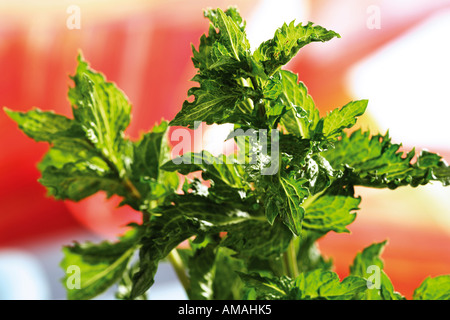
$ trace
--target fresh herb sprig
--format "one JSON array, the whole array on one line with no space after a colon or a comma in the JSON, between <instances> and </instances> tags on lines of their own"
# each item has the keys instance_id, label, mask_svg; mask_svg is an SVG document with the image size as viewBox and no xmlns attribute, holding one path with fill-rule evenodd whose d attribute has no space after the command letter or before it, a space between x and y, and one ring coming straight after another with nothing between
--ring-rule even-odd
<instances>
[{"instance_id":1,"label":"fresh herb sprig","mask_svg":"<svg viewBox=\"0 0 450 320\"><path fill-rule=\"evenodd\" d=\"M63 279L69 299L91 299L118 283L117 299L143 299L153 284L159 263L167 258L172 264L190 299L374 299L397 300L405 298L394 289L384 270L380 255L387 242L375 243L356 255L348 277L342 280L332 270L332 262L320 254L315 242L331 231L344 234L355 218L361 199L355 196L354 186L394 189L401 186L419 186L435 180L450 185L450 169L439 155L424 151L413 161L415 150L405 154L400 151L400 145L392 143L388 135L373 135L358 129L348 136L346 129L352 127L367 108L368 100L353 101L321 117L306 87L294 73L280 68L295 56L302 47L312 42L324 42L341 36L335 32L313 24L284 24L275 35L252 52L245 31L245 23L236 8L205 10L204 15L210 20L209 32L202 36L198 48L193 47L193 63L198 72L192 80L199 83L187 92L194 98L185 101L181 110L171 122L162 121L135 142L123 135L130 122L131 105L122 91L88 66L80 55L69 93L73 118L35 109L24 113L4 109L26 134L35 140L49 142L50 149L38 166L42 174L39 180L56 199L81 200L99 191L123 197L122 204L142 212L144 220L115 242L73 244L64 248L63 270L76 265L81 271L80 288L71 286L69 274ZM168 139L169 126L195 127L202 122L213 124L233 123L235 131L228 137L235 140L239 148L238 154L215 156L207 152L187 153L171 160ZM450 299L450 276L443 275L425 280L415 292L413 299ZM179 176L201 171L201 178L190 179L186 176L181 187ZM379 281L374 281L369 268L378 268ZM185 249L176 248L187 239L190 245Z\"/></svg>"}]
</instances>

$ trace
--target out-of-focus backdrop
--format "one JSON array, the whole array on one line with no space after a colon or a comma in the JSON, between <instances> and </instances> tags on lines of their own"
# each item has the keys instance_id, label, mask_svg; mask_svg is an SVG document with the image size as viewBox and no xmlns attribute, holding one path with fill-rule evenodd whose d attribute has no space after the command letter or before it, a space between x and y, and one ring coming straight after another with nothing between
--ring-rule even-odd
<instances>
[{"instance_id":1,"label":"out-of-focus backdrop","mask_svg":"<svg viewBox=\"0 0 450 320\"><path fill-rule=\"evenodd\" d=\"M79 50L89 63L125 91L133 105L133 120L127 134L135 138L162 118L171 119L181 107L195 72L191 63L191 43L197 46L200 35L207 31L208 23L202 16L202 8L237 5L247 22L248 35L253 47L272 36L276 28L294 19L298 22L312 21L341 34L341 39L309 45L286 67L298 73L323 114L354 99L369 99L368 113L359 121L362 127L385 133L388 128L394 142L402 142L405 148L426 148L450 160L450 95L450 41L450 1L388 0L313 0L249 0L223 1L101 0L79 1L43 0L42 1L0 1L0 105L16 110L27 110L34 107L70 115L67 91L70 81L68 75L74 73ZM24 135L10 119L0 112L0 299L65 299L65 293L60 282L64 272L57 266L62 256L61 247L74 241L113 239L128 221L139 221L139 214L126 208L116 209L118 199L106 200L102 193L78 203L57 201L47 197L44 189L37 181L39 173L35 166L48 148L44 143L36 143ZM329 234L320 244L322 251L333 259L340 277L346 276L355 253L375 241L390 240L383 254L386 270L397 290L409 297L425 277L450 273L450 189L437 185L415 188L402 188L395 191L356 189L363 199L357 220L349 227L351 234ZM151 290L150 299L186 299L169 265L163 265L158 272L155 287ZM99 298L114 298L111 289Z\"/></svg>"}]
</instances>

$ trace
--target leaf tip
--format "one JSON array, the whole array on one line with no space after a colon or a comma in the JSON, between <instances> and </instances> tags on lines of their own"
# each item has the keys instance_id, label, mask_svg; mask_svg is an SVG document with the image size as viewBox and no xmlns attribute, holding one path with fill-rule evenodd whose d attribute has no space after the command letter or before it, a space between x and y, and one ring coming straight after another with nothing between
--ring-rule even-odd
<instances>
[{"instance_id":1,"label":"leaf tip","mask_svg":"<svg viewBox=\"0 0 450 320\"><path fill-rule=\"evenodd\" d=\"M17 113L11 109L10 109L5 106L2 108L5 113L12 119L14 120L14 115Z\"/></svg>"}]
</instances>

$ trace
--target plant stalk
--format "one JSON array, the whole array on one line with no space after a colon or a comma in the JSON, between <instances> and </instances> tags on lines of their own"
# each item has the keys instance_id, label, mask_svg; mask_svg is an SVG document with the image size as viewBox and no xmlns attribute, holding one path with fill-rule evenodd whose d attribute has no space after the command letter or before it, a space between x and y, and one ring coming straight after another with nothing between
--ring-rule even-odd
<instances>
[{"instance_id":1,"label":"plant stalk","mask_svg":"<svg viewBox=\"0 0 450 320\"><path fill-rule=\"evenodd\" d=\"M190 289L190 281L185 271L185 268L180 256L178 253L177 249L173 249L169 254L167 257L174 269L176 274L182 285L187 294L189 294L188 293Z\"/></svg>"},{"instance_id":2,"label":"plant stalk","mask_svg":"<svg viewBox=\"0 0 450 320\"><path fill-rule=\"evenodd\" d=\"M283 257L285 264L287 270L286 271L288 276L293 279L297 277L299 275L298 268L297 259L297 255L295 245L295 239L293 239L289 244L289 245L286 251L283 255Z\"/></svg>"},{"instance_id":3,"label":"plant stalk","mask_svg":"<svg viewBox=\"0 0 450 320\"><path fill-rule=\"evenodd\" d=\"M126 177L123 181L123 182L126 187L130 192L136 199L141 199L142 197L140 193L128 177Z\"/></svg>"}]
</instances>

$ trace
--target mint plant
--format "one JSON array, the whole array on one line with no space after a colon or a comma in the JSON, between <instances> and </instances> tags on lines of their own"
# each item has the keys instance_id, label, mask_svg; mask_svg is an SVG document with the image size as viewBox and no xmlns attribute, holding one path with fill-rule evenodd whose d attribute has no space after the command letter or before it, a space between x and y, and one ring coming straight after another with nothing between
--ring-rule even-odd
<instances>
[{"instance_id":1,"label":"mint plant","mask_svg":"<svg viewBox=\"0 0 450 320\"><path fill-rule=\"evenodd\" d=\"M64 247L63 271L75 265L80 271L80 288L70 284L70 273L63 280L69 299L91 299L116 283L118 299L142 299L152 286L159 263L166 259L171 262L190 299L374 299L395 300L406 299L394 287L383 269L383 262L380 257L386 242L374 243L357 254L350 268L350 275L341 280L333 270L332 261L321 255L316 242L330 232L345 233L348 225L354 222L361 199L355 196L354 186L394 189L403 186L415 187L435 181L450 185L450 169L439 155L423 150L414 161L415 150L404 154L388 135L375 135L359 130L347 131L366 110L368 100L353 101L321 117L307 89L294 73L281 68L310 42L324 42L340 37L338 33L313 24L285 24L275 32L274 38L264 42L252 53L245 31L245 22L234 8L203 11L210 22L208 33L201 36L198 48L193 47L193 63L198 72L192 80L199 83L188 91L189 98L171 122L161 121L137 141L132 141L123 134L130 122L131 105L122 91L88 66L81 56L68 94L74 118L34 109L24 113L4 109L26 134L34 140L49 142L49 150L38 166L42 174L39 180L54 198L78 201L100 191L123 198L122 204L142 212L143 224L132 224L132 229L115 242L77 243ZM215 156L207 152L184 152L172 160L168 134L169 126L195 128L202 122L209 124L233 124L235 129L228 137L236 142L238 149L235 154ZM450 299L450 275L427 278L414 293L414 299ZM178 246L188 239L188 249ZM201 176L190 178L194 172L200 172Z\"/></svg>"}]
</instances>

